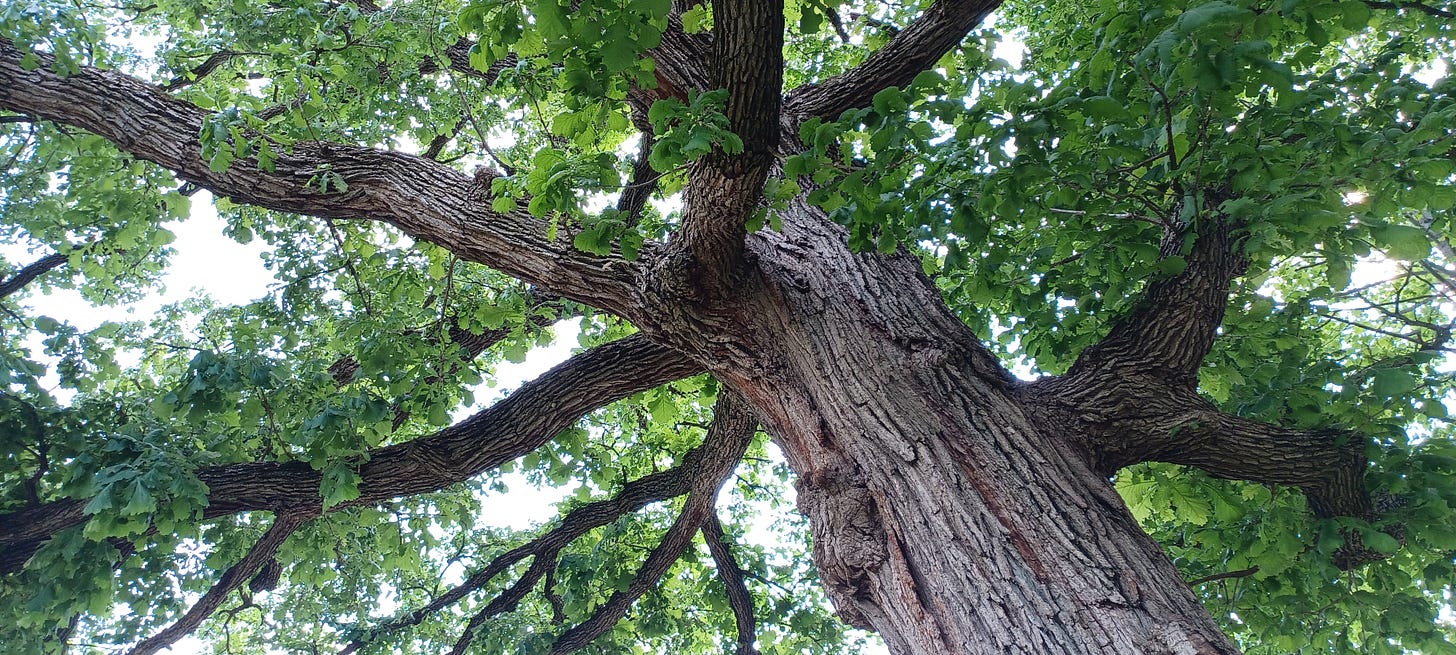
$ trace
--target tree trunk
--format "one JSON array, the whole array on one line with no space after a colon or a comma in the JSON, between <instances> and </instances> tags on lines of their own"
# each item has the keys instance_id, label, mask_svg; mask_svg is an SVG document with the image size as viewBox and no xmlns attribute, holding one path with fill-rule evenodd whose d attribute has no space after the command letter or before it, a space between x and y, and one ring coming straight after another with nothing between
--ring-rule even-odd
<instances>
[{"instance_id":1,"label":"tree trunk","mask_svg":"<svg viewBox=\"0 0 1456 655\"><path fill-rule=\"evenodd\" d=\"M878 631L894 653L953 654L986 653L1237 653L1156 544L1143 533L1107 480L1092 472L1074 434L1053 434L1018 398L1020 386L946 308L912 256L849 253L839 228L812 219L816 211L800 204L785 212L784 230L750 237L750 263L761 280L720 324L743 338L726 345L719 339L701 359L716 362L714 373L749 398L797 473L800 509L811 519L816 563L840 615L851 624Z\"/></svg>"}]
</instances>

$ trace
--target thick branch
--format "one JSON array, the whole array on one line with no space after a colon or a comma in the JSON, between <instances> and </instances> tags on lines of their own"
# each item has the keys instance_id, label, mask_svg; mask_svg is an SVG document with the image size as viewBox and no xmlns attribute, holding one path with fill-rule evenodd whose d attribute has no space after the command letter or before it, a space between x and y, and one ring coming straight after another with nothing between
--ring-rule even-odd
<instances>
[{"instance_id":1,"label":"thick branch","mask_svg":"<svg viewBox=\"0 0 1456 655\"><path fill-rule=\"evenodd\" d=\"M22 268L11 277L0 282L0 298L6 297L18 291L42 275L64 264L69 260L66 254L56 253L41 258Z\"/></svg>"},{"instance_id":2,"label":"thick branch","mask_svg":"<svg viewBox=\"0 0 1456 655\"><path fill-rule=\"evenodd\" d=\"M374 451L360 470L359 498L334 508L372 503L396 497L431 492L468 479L536 449L590 411L635 393L698 373L703 369L686 357L638 335L600 346L574 357L525 385L501 402L433 435ZM198 471L198 477L210 489L204 519L250 510L288 511L306 518L321 514L320 474L303 462L254 462L209 467ZM85 523L84 499L70 499L0 515L0 573L14 572L56 531Z\"/></svg>"},{"instance_id":3,"label":"thick branch","mask_svg":"<svg viewBox=\"0 0 1456 655\"><path fill-rule=\"evenodd\" d=\"M1119 376L1131 372L1156 374L1174 385L1191 389L1196 385L1198 369L1211 348L1226 307L1230 283L1245 270L1247 262L1239 250L1233 227L1222 221L1211 221L1203 226L1190 252L1180 256L1183 235L1171 232L1161 248L1163 261L1181 257L1187 266L1179 273L1150 283L1130 314L1118 321L1101 341L1085 350L1067 373L1067 377Z\"/></svg>"},{"instance_id":4,"label":"thick branch","mask_svg":"<svg viewBox=\"0 0 1456 655\"><path fill-rule=\"evenodd\" d=\"M20 65L22 53L10 42L0 38L0 107L83 128L115 143L121 150L174 171L183 179L240 202L274 210L328 218L363 218L387 221L413 237L440 245L466 260L483 264L575 300L626 316L635 314L635 265L618 257L587 254L572 247L567 234L556 240L547 239L547 225L521 208L502 214L491 210L487 189L473 183L469 176L423 157L340 144L300 142L278 156L272 171L260 170L254 158L235 161L226 171L214 172L202 158L198 137L208 113L137 79L114 72L86 68L67 78L50 71L51 58L39 52L40 67L29 71Z\"/></svg>"},{"instance_id":5,"label":"thick branch","mask_svg":"<svg viewBox=\"0 0 1456 655\"><path fill-rule=\"evenodd\" d=\"M681 513L657 547L652 550L626 590L616 591L586 620L563 633L553 644L549 652L553 655L563 655L584 647L607 632L619 621L636 599L653 587L691 544L694 535L712 510L718 491L736 467L739 460L724 458L714 462L692 481L692 489ZM740 456L755 432L757 423L744 402L725 389L720 393L710 434L720 432L725 439L734 443Z\"/></svg>"},{"instance_id":6,"label":"thick branch","mask_svg":"<svg viewBox=\"0 0 1456 655\"><path fill-rule=\"evenodd\" d=\"M689 296L722 296L733 285L732 281L742 262L746 223L757 206L780 137L779 112L782 97L784 16L782 0L716 0L712 2L715 25L712 47L712 87L728 90L725 111L732 131L742 139L743 153L731 154L720 151L696 163L684 196L684 220L673 246L684 278L693 280L696 287Z\"/></svg>"},{"instance_id":7,"label":"thick branch","mask_svg":"<svg viewBox=\"0 0 1456 655\"><path fill-rule=\"evenodd\" d=\"M1108 476L1125 466L1152 461L1194 466L1216 477L1268 484L1295 486L1306 492L1312 510L1321 517L1348 516L1367 518L1370 512L1369 496L1363 480L1367 466L1363 438L1336 430L1299 430L1272 425L1224 413L1190 388L1175 387L1154 376L1129 374L1115 380L1066 377L1040 381L1027 388L1043 419L1052 423L1051 429L1084 437L1093 468Z\"/></svg>"},{"instance_id":8,"label":"thick branch","mask_svg":"<svg viewBox=\"0 0 1456 655\"><path fill-rule=\"evenodd\" d=\"M735 655L759 655L755 646L756 636L756 621L754 615L753 600L746 586L744 572L733 555L726 539L720 522L715 514L710 514L701 526L701 531L717 568L719 578L723 582L730 607L734 614L737 634Z\"/></svg>"},{"instance_id":9,"label":"thick branch","mask_svg":"<svg viewBox=\"0 0 1456 655\"><path fill-rule=\"evenodd\" d=\"M239 561L222 574L218 581L178 620L156 634L143 640L130 650L128 655L150 655L158 652L193 632L225 602L227 596L244 584L266 565L273 561L274 555L286 538L307 521L297 516L283 514L276 517L273 524Z\"/></svg>"},{"instance_id":10,"label":"thick branch","mask_svg":"<svg viewBox=\"0 0 1456 655\"><path fill-rule=\"evenodd\" d=\"M785 114L793 118L795 123L815 117L832 120L847 110L869 106L874 95L885 88L906 86L920 73L931 68L943 56L962 42L966 35L1000 4L1000 0L939 0L922 15L857 67L817 84L804 85L790 93L784 107Z\"/></svg>"}]
</instances>

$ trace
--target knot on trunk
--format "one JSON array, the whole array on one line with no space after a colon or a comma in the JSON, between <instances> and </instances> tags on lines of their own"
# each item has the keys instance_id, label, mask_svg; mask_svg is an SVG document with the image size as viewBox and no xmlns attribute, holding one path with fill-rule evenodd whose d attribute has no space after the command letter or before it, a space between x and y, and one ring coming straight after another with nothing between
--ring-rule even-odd
<instances>
[{"instance_id":1,"label":"knot on trunk","mask_svg":"<svg viewBox=\"0 0 1456 655\"><path fill-rule=\"evenodd\" d=\"M826 589L840 617L854 627L871 630L871 624L859 606L871 603L876 575L888 559L887 538L875 499L858 472L842 464L802 478L796 483L798 510L808 517L812 528L813 554Z\"/></svg>"}]
</instances>

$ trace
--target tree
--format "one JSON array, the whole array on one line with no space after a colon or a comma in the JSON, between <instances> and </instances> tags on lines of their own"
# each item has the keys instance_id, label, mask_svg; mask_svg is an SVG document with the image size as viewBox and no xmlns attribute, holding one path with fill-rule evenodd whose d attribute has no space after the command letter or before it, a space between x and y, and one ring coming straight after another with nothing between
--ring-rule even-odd
<instances>
[{"instance_id":1,"label":"tree","mask_svg":"<svg viewBox=\"0 0 1456 655\"><path fill-rule=\"evenodd\" d=\"M845 637L810 584L816 579L844 623L877 632L894 653L1456 653L1445 611L1456 579L1456 452L1447 415L1456 279L1451 241L1456 86L1431 70L1453 55L1449 2L1162 0L1036 3L954 0L889 5L801 1L157 2L146 4L35 1L0 9L0 115L5 233L37 256L3 278L5 464L0 470L0 634L23 653L102 643L150 654L199 629L221 649L362 652L717 652L837 652ZM73 287L95 303L124 303L148 293L168 261L171 232L197 189L211 190L235 240L265 240L279 288L243 307L184 302L152 320L83 329L24 309L27 293ZM583 351L498 402L451 423L496 362L519 356L564 317L581 321ZM574 491L559 519L525 533L477 527L484 495L510 469ZM790 468L806 528L760 546L741 542L752 503L774 505ZM1031 53L1019 68L991 56L999 34L1016 33ZM38 333L65 394L58 397L25 341ZM135 51L147 35L160 40L155 60ZM769 458L759 424L787 464Z\"/></svg>"}]
</instances>

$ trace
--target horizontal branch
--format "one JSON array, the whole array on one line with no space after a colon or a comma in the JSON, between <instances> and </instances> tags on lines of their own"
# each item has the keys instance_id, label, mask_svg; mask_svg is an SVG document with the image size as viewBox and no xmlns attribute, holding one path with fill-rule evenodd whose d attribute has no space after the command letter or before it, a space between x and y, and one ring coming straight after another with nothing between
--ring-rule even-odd
<instances>
[{"instance_id":1,"label":"horizontal branch","mask_svg":"<svg viewBox=\"0 0 1456 655\"><path fill-rule=\"evenodd\" d=\"M870 106L875 94L887 88L907 86L920 73L933 67L938 60L962 42L968 33L986 18L1000 4L1002 0L938 0L918 18L860 64L849 71L816 84L807 84L793 90L785 101L784 111L795 123L816 117L831 121L847 110Z\"/></svg>"},{"instance_id":2,"label":"horizontal branch","mask_svg":"<svg viewBox=\"0 0 1456 655\"><path fill-rule=\"evenodd\" d=\"M494 405L435 434L371 452L369 460L360 467L359 497L334 509L435 491L470 478L535 450L587 413L626 396L701 372L702 368L677 352L637 335L588 350L553 368ZM303 462L252 462L208 467L198 471L198 477L209 489L204 519L257 510L294 513L306 518L321 514L320 473ZM70 499L0 515L0 574L14 572L55 532L85 523L84 499Z\"/></svg>"},{"instance_id":3,"label":"horizontal branch","mask_svg":"<svg viewBox=\"0 0 1456 655\"><path fill-rule=\"evenodd\" d=\"M1399 10L1409 10L1425 14L1433 17L1445 19L1456 19L1456 13L1443 9L1418 2L1408 2L1372 0L1365 0L1365 4L1369 7L1378 9Z\"/></svg>"},{"instance_id":4,"label":"horizontal branch","mask_svg":"<svg viewBox=\"0 0 1456 655\"><path fill-rule=\"evenodd\" d=\"M1189 586L1195 586L1209 582L1246 577L1253 575L1259 572L1260 568L1257 565L1249 568L1240 570L1223 572L1206 576L1188 581Z\"/></svg>"},{"instance_id":5,"label":"horizontal branch","mask_svg":"<svg viewBox=\"0 0 1456 655\"><path fill-rule=\"evenodd\" d=\"M1191 389L1171 386L1156 376L1129 374L1109 383L1088 385L1087 378L1059 377L1028 385L1028 394L1045 414L1066 426L1068 421L1081 422L1074 428L1088 450L1093 468L1106 476L1133 464L1150 461L1192 466L1220 478L1299 487L1305 492L1312 510L1320 517L1346 516L1368 518L1371 504L1363 479L1367 466L1363 437L1338 430L1301 430L1277 426L1224 413Z\"/></svg>"},{"instance_id":6,"label":"horizontal branch","mask_svg":"<svg viewBox=\"0 0 1456 655\"><path fill-rule=\"evenodd\" d=\"M325 218L353 218L386 221L412 237L441 246L465 260L483 264L574 300L628 317L635 313L635 264L619 257L588 254L572 247L569 234L549 240L547 223L530 215L522 206L502 214L492 210L488 188L464 173L419 156L334 143L301 141L279 151L269 170L262 170L254 157L238 159L223 171L214 171L202 157L198 136L209 113L131 76L87 67L68 77L52 72L50 56L36 52L41 67L29 70L21 64L23 53L9 41L0 37L0 108L82 128L113 142L121 150L174 171L181 179L236 201L268 209Z\"/></svg>"}]
</instances>

